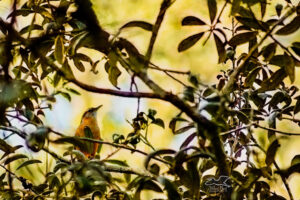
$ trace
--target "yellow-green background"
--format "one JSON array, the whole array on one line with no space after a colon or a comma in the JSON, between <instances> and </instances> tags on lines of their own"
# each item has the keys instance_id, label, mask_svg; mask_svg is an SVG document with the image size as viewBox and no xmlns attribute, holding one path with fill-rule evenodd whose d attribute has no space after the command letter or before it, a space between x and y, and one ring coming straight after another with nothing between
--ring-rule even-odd
<instances>
[{"instance_id":1,"label":"yellow-green background","mask_svg":"<svg viewBox=\"0 0 300 200\"><path fill-rule=\"evenodd\" d=\"M177 47L180 41L193 34L207 29L207 27L181 27L181 21L185 16L194 15L209 23L206 1L202 0L177 0L168 11L159 33L154 50L152 61L161 67L186 71L190 70L194 73L199 74L203 83L211 84L217 82L216 75L222 70L230 68L230 61L225 64L217 64L217 52L212 38L203 46L203 39L190 49L182 53L177 53ZM127 134L132 130L126 120L130 120L135 117L136 113L137 100L90 93L80 90L81 96L72 96L71 104L63 98L59 98L52 111L46 111L45 123L57 130L69 135L73 135L80 121L82 113L89 107L104 104L98 115L98 121L100 125L102 138L107 141L112 141L111 135L114 133ZM161 0L93 0L94 8L103 28L113 34L117 33L119 27L132 20L141 20L154 23L160 6ZM169 104L158 100L141 99L141 110L147 112L148 108L152 108L158 111L157 116L165 121L166 129L154 126L149 129L150 140L155 148L166 148L170 147L176 149L183 140L184 136L173 136L168 127L169 120L177 114L178 110ZM293 156L300 153L300 137L291 137L281 141L280 152L276 158L282 168L288 167ZM78 79L86 83L100 87L113 88L109 82L103 66L103 61L98 66L99 73L95 75L88 70L84 73L76 72ZM121 35L134 43L141 53L145 53L151 33L134 27L123 30ZM161 73L151 71L150 76L166 90L179 94L182 90L181 86ZM126 160L135 169L143 166L144 157L137 154L132 155L128 152L122 150L115 158ZM295 199L300 199L300 175L296 175L288 179ZM287 46L300 39L299 31L288 37L277 37L281 42ZM300 128L296 124L280 122L279 130L295 132L300 132ZM130 78L124 71L119 80L119 85L122 90L129 91ZM0 12L6 17L10 7L8 0L1 0L0 5ZM271 190L286 197L286 192L281 180ZM92 57L94 61L100 59L103 55L90 50L82 49L80 51ZM221 20L225 26L230 26L229 15L230 5L225 11ZM105 146L100 156L105 156L114 150L110 147ZM267 17L276 15L274 7L268 6ZM297 74L295 84L300 87L300 72L296 69ZM147 87L138 81L140 91L149 91ZM61 154L64 150L57 146L52 146L53 150ZM284 0L267 1L273 5L280 3L285 4ZM140 150L151 151L147 146L137 145ZM18 23L18 27L23 27L27 22L23 20ZM257 130L257 135L266 135L265 131ZM45 154L38 154L40 159L45 160ZM223 5L224 1L218 1L218 9ZM246 44L237 51L240 52L247 48ZM185 81L184 76L178 75L180 79ZM30 179L34 179L29 175L23 175ZM41 178L33 181L44 181ZM259 9L258 5L253 9ZM39 166L44 169L44 165ZM86 68L91 67L87 64ZM293 3L298 3L294 0Z\"/></svg>"}]
</instances>

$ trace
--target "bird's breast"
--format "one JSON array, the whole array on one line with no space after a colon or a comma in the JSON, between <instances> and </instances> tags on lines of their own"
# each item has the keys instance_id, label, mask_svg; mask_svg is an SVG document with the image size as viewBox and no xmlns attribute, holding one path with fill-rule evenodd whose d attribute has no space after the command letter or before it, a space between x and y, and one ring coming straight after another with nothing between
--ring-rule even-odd
<instances>
[{"instance_id":1,"label":"bird's breast","mask_svg":"<svg viewBox=\"0 0 300 200\"><path fill-rule=\"evenodd\" d=\"M100 130L96 119L90 118L84 118L86 119L82 119L81 123L78 128L77 127L76 134L74 135L81 137L85 137L85 133L84 129L86 126L90 128L93 135L94 139L100 139Z\"/></svg>"}]
</instances>

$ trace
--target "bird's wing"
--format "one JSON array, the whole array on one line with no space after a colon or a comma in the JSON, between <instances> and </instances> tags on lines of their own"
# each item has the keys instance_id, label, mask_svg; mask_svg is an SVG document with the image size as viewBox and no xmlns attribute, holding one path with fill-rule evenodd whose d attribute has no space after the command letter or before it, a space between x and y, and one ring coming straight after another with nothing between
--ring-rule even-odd
<instances>
[{"instance_id":1,"label":"bird's wing","mask_svg":"<svg viewBox=\"0 0 300 200\"><path fill-rule=\"evenodd\" d=\"M90 128L91 127L85 126L84 129L84 137L92 139L94 139L92 131ZM87 152L91 154L92 154L94 150L94 144L91 142L86 141L85 144L86 142Z\"/></svg>"}]
</instances>

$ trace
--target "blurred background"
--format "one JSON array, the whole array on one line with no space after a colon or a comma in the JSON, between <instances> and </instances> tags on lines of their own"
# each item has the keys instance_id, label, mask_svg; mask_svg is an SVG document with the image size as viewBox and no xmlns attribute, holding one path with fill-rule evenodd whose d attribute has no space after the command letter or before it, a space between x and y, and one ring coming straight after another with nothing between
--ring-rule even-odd
<instances>
[{"instance_id":1,"label":"blurred background","mask_svg":"<svg viewBox=\"0 0 300 200\"><path fill-rule=\"evenodd\" d=\"M230 66L230 61L225 64L217 64L218 57L214 42L211 38L204 47L203 39L190 49L181 53L177 51L178 44L185 38L193 34L207 29L207 27L181 27L181 21L185 16L193 15L209 23L206 1L192 0L177 0L168 11L159 33L153 53L152 62L160 67L184 71L190 71L200 75L201 81L206 84L212 84L216 82L216 76L222 70L227 70ZM87 108L96 106L100 104L104 105L98 113L98 121L100 125L102 138L106 141L112 141L112 135L116 133L126 135L133 130L126 120L130 121L136 116L137 100L85 92L72 85L72 87L80 92L80 96L73 95L71 103L60 95L52 109L45 112L45 124L60 132L73 136L83 113ZM117 33L119 28L126 23L133 20L140 20L154 23L162 0L93 0L95 10L100 22L104 29L113 34ZM170 120L177 114L178 110L169 104L161 101L145 99L141 99L140 110L146 112L151 108L158 111L157 116L165 121L165 129L155 126L150 126L149 133L149 139L155 148L168 148L178 149L183 139L189 132L182 135L174 136L168 126ZM293 156L300 153L300 137L290 137L280 142L282 147L276 159L282 168L288 167ZM89 84L104 88L114 88L108 80L103 61L96 68L100 72L96 75L88 71L83 73L76 71L78 79ZM126 38L135 44L138 49L144 54L150 39L150 32L135 28L129 28L122 31L121 36ZM151 78L160 83L163 88L176 94L180 94L182 87L162 73L150 71ZM136 154L133 156L128 152L122 150L112 158L127 160L128 164L135 168L143 167L144 157ZM295 199L300 199L300 175L295 175L290 178L290 186ZM129 76L123 72L119 80L119 87L125 91L129 91L130 85ZM295 124L280 121L279 129L294 132L299 132L300 128ZM277 37L286 47L293 41L300 40L300 35L299 31L285 38ZM1 17L6 18L10 10L10 0L1 0L0 5ZM80 49L80 51L92 57L94 61L99 60L103 55L87 49ZM221 20L223 24L230 26L231 22L228 17L230 10L230 5L225 11ZM286 196L285 188L280 181L275 185L276 193ZM101 157L109 154L115 150L108 146L103 146ZM277 15L274 6L269 6L267 12L266 17ZM300 69L296 68L296 79L294 85L300 87ZM273 5L279 3L285 5L285 0L273 0L267 2ZM262 130L257 130L257 134L265 141L266 132ZM139 91L150 91L142 83L138 82ZM50 148L61 155L65 150L52 146ZM25 27L26 19L18 21L19 28ZM141 144L137 148L146 151L151 151L148 147ZM35 155L30 152L34 157L38 156L42 161L46 156L42 153ZM187 78L182 75L175 76L185 82ZM34 181L44 181L35 179L33 177L25 177ZM241 51L249 47L244 45L238 50ZM224 2L219 0L219 9ZM260 8L256 5L255 10ZM290 84L289 80L285 81Z\"/></svg>"}]
</instances>

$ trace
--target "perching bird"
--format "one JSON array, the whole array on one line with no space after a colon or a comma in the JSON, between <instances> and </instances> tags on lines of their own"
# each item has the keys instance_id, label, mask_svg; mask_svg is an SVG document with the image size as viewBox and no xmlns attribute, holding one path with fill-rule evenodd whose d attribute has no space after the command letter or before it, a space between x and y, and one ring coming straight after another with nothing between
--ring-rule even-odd
<instances>
[{"instance_id":1,"label":"perching bird","mask_svg":"<svg viewBox=\"0 0 300 200\"><path fill-rule=\"evenodd\" d=\"M85 137L99 140L101 139L100 134L100 130L97 121L97 117L96 117L98 109L103 106L101 105L99 106L94 108L90 108L83 114L80 125L79 126L76 131L75 136L80 137ZM78 147L76 147L86 155L84 156L90 157L88 158L94 157L98 149L99 143L85 142L86 145L84 145L85 149L83 149Z\"/></svg>"}]
</instances>

